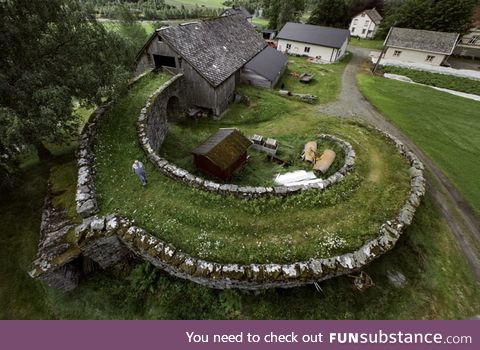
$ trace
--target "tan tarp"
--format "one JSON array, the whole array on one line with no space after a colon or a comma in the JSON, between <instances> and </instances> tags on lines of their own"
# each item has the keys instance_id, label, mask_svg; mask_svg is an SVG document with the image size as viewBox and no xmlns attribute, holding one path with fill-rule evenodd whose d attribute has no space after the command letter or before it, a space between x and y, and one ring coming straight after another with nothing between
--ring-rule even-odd
<instances>
[{"instance_id":1,"label":"tan tarp","mask_svg":"<svg viewBox=\"0 0 480 350\"><path fill-rule=\"evenodd\" d=\"M326 149L322 154L316 161L314 166L314 170L321 171L319 172L325 173L330 167L334 161L336 156L336 153L332 150Z\"/></svg>"},{"instance_id":2,"label":"tan tarp","mask_svg":"<svg viewBox=\"0 0 480 350\"><path fill-rule=\"evenodd\" d=\"M303 160L306 161L313 163L315 162L317 149L317 142L315 141L311 141L304 145Z\"/></svg>"}]
</instances>

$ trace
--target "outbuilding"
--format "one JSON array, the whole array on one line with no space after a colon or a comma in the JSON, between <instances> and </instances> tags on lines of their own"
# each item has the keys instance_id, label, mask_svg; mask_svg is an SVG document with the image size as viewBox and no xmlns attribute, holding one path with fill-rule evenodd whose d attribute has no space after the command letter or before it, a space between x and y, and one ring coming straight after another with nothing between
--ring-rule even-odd
<instances>
[{"instance_id":1,"label":"outbuilding","mask_svg":"<svg viewBox=\"0 0 480 350\"><path fill-rule=\"evenodd\" d=\"M226 181L230 179L233 173L237 171L243 167L247 160L247 149L251 146L252 142L237 129L233 128L221 128L217 133L212 136L201 145L192 151L194 165L201 171L219 179Z\"/></svg>"},{"instance_id":2,"label":"outbuilding","mask_svg":"<svg viewBox=\"0 0 480 350\"><path fill-rule=\"evenodd\" d=\"M241 68L267 46L261 35L255 30L243 15L230 15L197 22L192 22L158 29L150 38L137 56L136 63L135 76L139 76L147 71L160 68L183 74L185 99L193 107L195 106L211 110L215 116L221 115L235 98L235 89L240 80Z\"/></svg>"},{"instance_id":3,"label":"outbuilding","mask_svg":"<svg viewBox=\"0 0 480 350\"><path fill-rule=\"evenodd\" d=\"M223 9L225 10L219 15L222 16L240 15L244 17L251 23L252 21L253 16L246 8L241 6L234 5L230 8Z\"/></svg>"},{"instance_id":4,"label":"outbuilding","mask_svg":"<svg viewBox=\"0 0 480 350\"><path fill-rule=\"evenodd\" d=\"M283 53L274 49L274 48L268 46L245 65L242 70L241 77L242 83L267 88L274 88L284 73L288 63L288 57Z\"/></svg>"},{"instance_id":5,"label":"outbuilding","mask_svg":"<svg viewBox=\"0 0 480 350\"><path fill-rule=\"evenodd\" d=\"M285 53L311 57L323 62L330 63L336 62L342 58L346 52L350 34L349 30L298 23L287 22L277 36L278 42L277 50Z\"/></svg>"},{"instance_id":6,"label":"outbuilding","mask_svg":"<svg viewBox=\"0 0 480 350\"><path fill-rule=\"evenodd\" d=\"M443 64L453 52L459 38L459 34L455 33L442 32L423 30L404 28L392 27L389 32L384 44L385 46L382 58L395 61L408 63L425 64L434 66L438 66Z\"/></svg>"}]
</instances>

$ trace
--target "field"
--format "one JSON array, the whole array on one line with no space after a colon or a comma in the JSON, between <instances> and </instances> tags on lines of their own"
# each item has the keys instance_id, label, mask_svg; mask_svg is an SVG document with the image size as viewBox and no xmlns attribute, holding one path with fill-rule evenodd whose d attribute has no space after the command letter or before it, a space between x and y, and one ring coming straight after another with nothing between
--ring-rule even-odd
<instances>
[{"instance_id":1,"label":"field","mask_svg":"<svg viewBox=\"0 0 480 350\"><path fill-rule=\"evenodd\" d=\"M369 39L364 39L355 37L351 37L350 40L349 45L359 47L366 48L374 50L382 50L383 46L384 40Z\"/></svg>"},{"instance_id":2,"label":"field","mask_svg":"<svg viewBox=\"0 0 480 350\"><path fill-rule=\"evenodd\" d=\"M254 88L242 90L251 98L251 106L234 105L218 125L207 121L198 128L201 139L220 127L236 127L248 134L256 131L285 141L286 145L299 146L321 132L334 134L352 143L357 153L356 170L342 182L323 192L311 191L286 199L267 199L247 201L205 193L182 185L159 174L147 160L137 143L135 120L147 97L167 76L152 76L139 83L103 120L99 129L99 141L96 149L97 189L102 214L117 213L134 219L138 224L184 251L199 257L221 262L284 262L336 255L359 247L366 240L376 235L381 223L395 215L408 194L408 167L405 159L381 137L364 126L353 122L340 122L333 118L317 116L313 108L308 105L286 99L270 91ZM142 159L147 166L149 185L143 190L129 168L134 159ZM174 136L197 133L193 122L190 129L175 133L170 141L169 154L176 154L176 147L185 147L181 153L187 158L189 144L183 145Z\"/></svg>"},{"instance_id":3,"label":"field","mask_svg":"<svg viewBox=\"0 0 480 350\"><path fill-rule=\"evenodd\" d=\"M480 163L477 158L480 153L480 103L424 87L377 77L359 75L358 80L359 86L363 94L388 118L411 138L428 156L432 158L451 180L475 209L480 213L480 183L478 174L480 174Z\"/></svg>"},{"instance_id":4,"label":"field","mask_svg":"<svg viewBox=\"0 0 480 350\"><path fill-rule=\"evenodd\" d=\"M0 238L3 246L0 256L0 299L2 303L0 310L0 319L359 319L461 319L472 317L480 312L480 289L474 282L446 226L428 200L419 208L414 223L407 231L394 250L369 266L366 270L376 285L363 293L353 291L350 277L342 277L320 283L323 291L317 292L313 286L283 290L270 290L256 294L232 290L218 291L169 277L143 263L132 269L126 267L96 273L83 281L77 290L64 294L45 286L26 275L35 256L37 247L41 212L50 166L66 164L73 155L56 158L53 164L37 163L27 168L20 187L11 194L2 195L0 202ZM407 284L402 288L396 288L388 281L387 274L392 271L399 271L407 277Z\"/></svg>"},{"instance_id":5,"label":"field","mask_svg":"<svg viewBox=\"0 0 480 350\"><path fill-rule=\"evenodd\" d=\"M480 81L471 79L452 76L421 71L399 67L387 66L382 68L384 72L406 76L412 79L414 82L437 87L459 91L472 94L480 95Z\"/></svg>"},{"instance_id":6,"label":"field","mask_svg":"<svg viewBox=\"0 0 480 350\"><path fill-rule=\"evenodd\" d=\"M337 96L340 90L341 78L341 73L350 59L350 53L348 53L339 63L331 64L314 64L309 62L307 58L303 57L299 57L289 56L288 67L286 72L283 78L277 87L297 93L317 95L318 99L316 103L321 104L333 101ZM314 74L313 80L308 84L301 83L297 77L302 73L309 73Z\"/></svg>"},{"instance_id":7,"label":"field","mask_svg":"<svg viewBox=\"0 0 480 350\"><path fill-rule=\"evenodd\" d=\"M183 5L186 7L192 7L197 5L201 7L221 8L225 7L223 4L224 0L166 0L166 3L173 6L180 7Z\"/></svg>"}]
</instances>

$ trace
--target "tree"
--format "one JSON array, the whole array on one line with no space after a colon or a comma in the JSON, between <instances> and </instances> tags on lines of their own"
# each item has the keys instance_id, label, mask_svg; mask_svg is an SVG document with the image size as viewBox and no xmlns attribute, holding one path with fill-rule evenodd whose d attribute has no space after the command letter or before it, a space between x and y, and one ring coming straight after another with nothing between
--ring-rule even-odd
<instances>
[{"instance_id":1,"label":"tree","mask_svg":"<svg viewBox=\"0 0 480 350\"><path fill-rule=\"evenodd\" d=\"M405 0L400 6L394 7L387 13L387 16L381 25L381 29L379 35L385 37L391 26L438 31L464 33L469 29L475 5L477 4L477 0Z\"/></svg>"},{"instance_id":2,"label":"tree","mask_svg":"<svg viewBox=\"0 0 480 350\"><path fill-rule=\"evenodd\" d=\"M0 170L2 180L5 174L11 174L15 167L15 155L30 147L36 149L40 157L45 157L49 153L44 146L44 142L61 142L70 138L78 129L78 121L73 110L74 101L83 104L98 104L106 98L110 98L120 91L119 87L124 87L129 75L127 68L128 62L126 46L119 35L107 32L76 0L7 0L0 2L0 70Z\"/></svg>"},{"instance_id":3,"label":"tree","mask_svg":"<svg viewBox=\"0 0 480 350\"><path fill-rule=\"evenodd\" d=\"M298 21L302 14L305 9L305 0L264 0L265 11L265 15L269 18L269 28L274 29L280 30L287 22L294 21Z\"/></svg>"},{"instance_id":4,"label":"tree","mask_svg":"<svg viewBox=\"0 0 480 350\"><path fill-rule=\"evenodd\" d=\"M318 25L333 27L343 28L347 28L350 20L347 14L347 10L345 0L318 0L309 18L308 23Z\"/></svg>"}]
</instances>

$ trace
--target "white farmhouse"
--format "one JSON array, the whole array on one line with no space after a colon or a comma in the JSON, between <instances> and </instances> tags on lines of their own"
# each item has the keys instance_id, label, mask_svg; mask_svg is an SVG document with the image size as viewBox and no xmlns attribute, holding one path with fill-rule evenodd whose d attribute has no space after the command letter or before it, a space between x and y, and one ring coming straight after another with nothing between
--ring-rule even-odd
<instances>
[{"instance_id":1,"label":"white farmhouse","mask_svg":"<svg viewBox=\"0 0 480 350\"><path fill-rule=\"evenodd\" d=\"M384 44L385 45L383 59L391 60L408 63L433 65L438 66L445 62L447 58L451 55L459 38L459 34L455 33L440 32L423 30L412 29L392 27L389 32Z\"/></svg>"},{"instance_id":2,"label":"white farmhouse","mask_svg":"<svg viewBox=\"0 0 480 350\"><path fill-rule=\"evenodd\" d=\"M345 55L350 35L348 30L297 23L287 22L277 36L278 41L277 50L289 54L307 56L323 62L330 63L338 61Z\"/></svg>"},{"instance_id":3,"label":"white farmhouse","mask_svg":"<svg viewBox=\"0 0 480 350\"><path fill-rule=\"evenodd\" d=\"M372 39L375 35L383 18L382 17L375 8L371 9L365 10L364 11L356 15L352 20L349 27L350 33L353 36L364 38Z\"/></svg>"}]
</instances>

